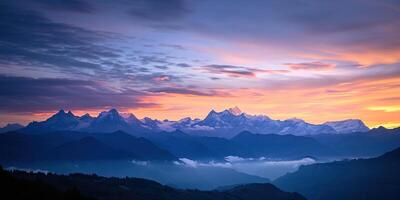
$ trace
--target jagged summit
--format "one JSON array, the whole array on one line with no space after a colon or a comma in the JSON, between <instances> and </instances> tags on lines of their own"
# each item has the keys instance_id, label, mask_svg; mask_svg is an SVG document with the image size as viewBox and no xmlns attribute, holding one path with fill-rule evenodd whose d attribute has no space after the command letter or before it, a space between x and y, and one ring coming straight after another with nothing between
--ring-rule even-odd
<instances>
[{"instance_id":1,"label":"jagged summit","mask_svg":"<svg viewBox=\"0 0 400 200\"><path fill-rule=\"evenodd\" d=\"M53 115L48 119L45 121L72 121L77 117L70 111L67 112L67 113L62 109L57 112L57 113Z\"/></svg>"},{"instance_id":2,"label":"jagged summit","mask_svg":"<svg viewBox=\"0 0 400 200\"><path fill-rule=\"evenodd\" d=\"M242 114L243 112L236 106L232 108L229 108L228 111L232 114L237 116Z\"/></svg>"},{"instance_id":3,"label":"jagged summit","mask_svg":"<svg viewBox=\"0 0 400 200\"><path fill-rule=\"evenodd\" d=\"M120 116L119 112L114 108L110 109L109 111L105 111L101 112L100 113L98 116L98 117L113 116Z\"/></svg>"},{"instance_id":4,"label":"jagged summit","mask_svg":"<svg viewBox=\"0 0 400 200\"><path fill-rule=\"evenodd\" d=\"M369 129L361 120L357 119L346 119L348 120L336 121L329 121L324 123L324 124L329 126L336 130L339 133L343 133L360 132L364 132L369 131Z\"/></svg>"}]
</instances>

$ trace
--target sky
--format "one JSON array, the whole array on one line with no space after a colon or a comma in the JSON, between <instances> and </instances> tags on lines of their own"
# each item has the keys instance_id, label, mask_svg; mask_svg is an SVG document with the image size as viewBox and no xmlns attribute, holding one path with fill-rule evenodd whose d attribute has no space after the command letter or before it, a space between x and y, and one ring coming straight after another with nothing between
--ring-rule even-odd
<instances>
[{"instance_id":1,"label":"sky","mask_svg":"<svg viewBox=\"0 0 400 200\"><path fill-rule=\"evenodd\" d=\"M29 0L1 0L0 8L0 126L14 121L25 124L33 120L44 120L59 109L71 110L78 115L86 113L97 115L100 111L115 108L123 112L132 112L138 117L175 120L185 117L204 118L212 108L218 111L231 107L238 106L248 114L263 114L275 119L301 118L311 123L357 118L362 120L370 127L384 126L392 128L400 125L400 0L345 0L329 1L307 0L220 0L216 1L174 0Z\"/></svg>"}]
</instances>

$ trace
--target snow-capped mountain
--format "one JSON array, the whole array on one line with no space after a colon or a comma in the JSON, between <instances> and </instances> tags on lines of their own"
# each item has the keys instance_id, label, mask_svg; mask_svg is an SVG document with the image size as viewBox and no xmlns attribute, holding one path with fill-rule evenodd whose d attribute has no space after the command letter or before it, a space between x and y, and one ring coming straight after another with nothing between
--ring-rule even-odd
<instances>
[{"instance_id":1,"label":"snow-capped mountain","mask_svg":"<svg viewBox=\"0 0 400 200\"><path fill-rule=\"evenodd\" d=\"M104 132L114 132L120 130L128 132L142 131L147 130L144 126L142 122L136 118L133 114L129 114L127 117L123 117L115 108L110 110L101 112L97 117L93 117L87 114L80 116L75 116L70 110L67 114L64 110L61 110L46 120L41 122L31 122L23 131L32 133L39 132L66 131L64 130L72 131L76 131L95 132L99 133Z\"/></svg>"},{"instance_id":2,"label":"snow-capped mountain","mask_svg":"<svg viewBox=\"0 0 400 200\"><path fill-rule=\"evenodd\" d=\"M303 120L295 118L291 119L285 120L279 123L279 127L282 128L279 132L279 134L286 135L284 134L301 135L308 135L325 134L329 134L336 133L336 132L333 128L326 125L317 125L308 123Z\"/></svg>"},{"instance_id":3,"label":"snow-capped mountain","mask_svg":"<svg viewBox=\"0 0 400 200\"><path fill-rule=\"evenodd\" d=\"M336 130L337 133L345 133L360 132L364 132L369 131L369 129L361 120L357 119L349 119L347 120L337 121L333 121L325 122L324 124L329 126Z\"/></svg>"},{"instance_id":4,"label":"snow-capped mountain","mask_svg":"<svg viewBox=\"0 0 400 200\"><path fill-rule=\"evenodd\" d=\"M285 134L300 135L333 134L340 133L363 132L369 130L361 120L348 120L333 122L327 122L323 124L314 124L308 123L301 119L294 118L285 120L275 120L263 115L252 115L242 112L237 106L220 112L213 110L202 120L187 117L177 121L164 120L162 121L146 117L140 120L134 114L121 114L115 109L101 112L97 117L93 117L88 114L80 116L76 116L70 111L66 113L63 109L45 121L41 122L32 122L23 130L29 132L47 132L65 130L92 132L112 132L120 130L133 134L151 131L153 132L181 130L189 134L222 137L232 137L243 131L248 131L263 134L274 134L287 135Z\"/></svg>"},{"instance_id":5,"label":"snow-capped mountain","mask_svg":"<svg viewBox=\"0 0 400 200\"><path fill-rule=\"evenodd\" d=\"M326 125L316 125L308 123L300 119L290 119L282 121L280 120L274 120L266 116L262 115L251 115L244 113L237 107L232 109L228 109L221 112L216 112L213 110L209 113L205 119L198 123L195 123L194 126L197 125L212 127L214 132L218 134L222 134L226 137L231 137L242 131L247 131L264 134L280 134L305 135L309 135L331 133L337 132L332 128Z\"/></svg>"},{"instance_id":6,"label":"snow-capped mountain","mask_svg":"<svg viewBox=\"0 0 400 200\"><path fill-rule=\"evenodd\" d=\"M242 112L236 105L234 108L229 108L228 111L232 114L237 116L243 113Z\"/></svg>"},{"instance_id":7,"label":"snow-capped mountain","mask_svg":"<svg viewBox=\"0 0 400 200\"><path fill-rule=\"evenodd\" d=\"M238 133L244 131L250 131L255 133L270 134L277 134L310 135L330 133L336 133L336 131L331 127L327 125L316 125L308 123L300 119L290 119L282 121L280 120L274 120L264 115L250 115L243 112L237 107L218 112L212 110L203 120L197 119L186 118L176 121L165 120L163 121L153 120L149 118L142 120L149 127L151 127L155 130L161 130L168 131L181 130L190 134L201 135L225 137L232 137Z\"/></svg>"},{"instance_id":8,"label":"snow-capped mountain","mask_svg":"<svg viewBox=\"0 0 400 200\"><path fill-rule=\"evenodd\" d=\"M54 131L69 130L75 130L79 123L79 120L77 116L75 116L70 110L67 114L64 110L61 110L46 120L45 121L39 122L34 121L28 124L26 128L22 130L27 131L33 133L50 132Z\"/></svg>"},{"instance_id":9,"label":"snow-capped mountain","mask_svg":"<svg viewBox=\"0 0 400 200\"><path fill-rule=\"evenodd\" d=\"M91 123L87 129L91 132L111 132L117 130L122 130L124 131L129 130L130 127L128 123L119 113L116 109L112 109L110 110L101 112Z\"/></svg>"}]
</instances>

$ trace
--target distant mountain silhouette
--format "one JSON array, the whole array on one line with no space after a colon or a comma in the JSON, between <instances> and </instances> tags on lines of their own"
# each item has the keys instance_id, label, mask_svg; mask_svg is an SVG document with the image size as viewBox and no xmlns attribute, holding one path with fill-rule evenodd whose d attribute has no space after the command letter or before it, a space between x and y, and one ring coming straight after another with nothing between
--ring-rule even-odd
<instances>
[{"instance_id":1,"label":"distant mountain silhouette","mask_svg":"<svg viewBox=\"0 0 400 200\"><path fill-rule=\"evenodd\" d=\"M330 134L311 136L315 139L322 144L331 148L334 149L341 155L345 157L373 157L378 156L388 151L390 151L400 146L400 128L392 129L387 129L383 127L373 129L368 132L345 134Z\"/></svg>"},{"instance_id":2,"label":"distant mountain silhouette","mask_svg":"<svg viewBox=\"0 0 400 200\"><path fill-rule=\"evenodd\" d=\"M123 159L134 159L141 160L141 157L131 152L122 151L122 150L111 147L101 142L92 136L88 136L81 139L69 142L61 145L48 151L48 153L44 155L44 160L77 160L75 161L84 160L105 160L110 159L114 160Z\"/></svg>"},{"instance_id":3,"label":"distant mountain silhouette","mask_svg":"<svg viewBox=\"0 0 400 200\"><path fill-rule=\"evenodd\" d=\"M131 135L121 132L99 134L63 131L64 132L56 132L32 135L28 134L12 132L6 133L0 135L0 160L7 161L24 161L47 160L95 160L104 159L108 160L125 159L152 160L176 160L177 158L167 151L159 148L151 142L143 138L137 138Z\"/></svg>"},{"instance_id":4,"label":"distant mountain silhouette","mask_svg":"<svg viewBox=\"0 0 400 200\"><path fill-rule=\"evenodd\" d=\"M151 133L146 135L145 137L160 147L167 150L176 156L180 158L187 158L201 160L223 159L224 156L218 152L213 151L205 145L199 141L200 137L191 136L178 130L173 132L167 132Z\"/></svg>"},{"instance_id":5,"label":"distant mountain silhouette","mask_svg":"<svg viewBox=\"0 0 400 200\"><path fill-rule=\"evenodd\" d=\"M32 134L13 132L5 133L0 135L0 160L40 160L56 158L57 156L51 154L55 152L56 148L63 144L78 145L80 139L90 136L94 138L91 145L95 145L100 149L105 149L105 145L109 148L108 155L118 152L128 158L133 158L143 160L176 160L180 158L188 158L194 160L218 160L223 161L226 156L236 156L250 158L268 157L274 159L297 159L310 156L315 158L336 157L367 157L376 156L400 146L400 129L393 129L377 128L365 133L335 134L327 134L312 136L303 136L268 134L258 134L245 131L230 139L217 137L196 136L187 134L179 130L171 132L148 132L139 138L121 131L110 133L89 133L73 131L58 131ZM80 148L79 150L90 152L91 148ZM118 156L107 156L111 159L122 157ZM98 157L92 152L93 158Z\"/></svg>"},{"instance_id":6,"label":"distant mountain silhouette","mask_svg":"<svg viewBox=\"0 0 400 200\"><path fill-rule=\"evenodd\" d=\"M246 131L245 131L230 139L215 137L202 137L189 135L184 133L181 131L175 131L173 132L164 132L147 134L145 137L159 146L173 153L175 156L199 160L222 160L228 156L237 156L249 158L255 158L264 157L282 159L296 159L308 156L337 156L336 152L330 148L321 144L313 138L289 135L263 134L256 134Z\"/></svg>"},{"instance_id":7,"label":"distant mountain silhouette","mask_svg":"<svg viewBox=\"0 0 400 200\"><path fill-rule=\"evenodd\" d=\"M323 163L304 166L300 167L298 171L286 175L278 179L273 183L286 190L299 192L311 200L352 200L356 199L371 200L381 199L390 200L396 200L400 198L400 148L394 150L376 158L340 161L329 163Z\"/></svg>"},{"instance_id":8,"label":"distant mountain silhouette","mask_svg":"<svg viewBox=\"0 0 400 200\"><path fill-rule=\"evenodd\" d=\"M288 158L293 159L309 156L317 157L322 156L336 155L336 152L330 148L325 146L321 144L317 141L311 138L302 136L286 135L264 134L255 134L248 132L242 132L230 140L241 147L239 148L242 149L246 152L248 157L258 157L265 156L263 157Z\"/></svg>"},{"instance_id":9,"label":"distant mountain silhouette","mask_svg":"<svg viewBox=\"0 0 400 200\"><path fill-rule=\"evenodd\" d=\"M94 137L100 141L116 149L119 149L131 153L138 155L146 160L173 160L177 159L175 156L166 150L160 148L154 144L150 141L144 138L137 138L122 131L118 131L113 133L107 134L95 134Z\"/></svg>"},{"instance_id":10,"label":"distant mountain silhouette","mask_svg":"<svg viewBox=\"0 0 400 200\"><path fill-rule=\"evenodd\" d=\"M16 123L11 123L13 124L8 124L5 126L1 128L0 129L0 133L4 133L12 131L14 131L24 128L24 126L20 124Z\"/></svg>"},{"instance_id":11,"label":"distant mountain silhouette","mask_svg":"<svg viewBox=\"0 0 400 200\"><path fill-rule=\"evenodd\" d=\"M7 195L11 199L17 199L17 197L24 197L28 199L32 199L36 197L41 197L40 194L48 200L51 196L55 199L74 199L70 197L77 199L84 199L88 197L106 200L128 199L143 200L225 200L262 200L266 199L273 200L305 200L305 198L298 194L285 192L268 183L264 184L257 184L241 185L228 190L222 191L181 190L162 185L156 182L144 179L134 178L107 178L94 175L73 174L69 175L61 175L37 173L29 173L20 171L8 172L0 169L0 186L5 190L2 196Z\"/></svg>"}]
</instances>

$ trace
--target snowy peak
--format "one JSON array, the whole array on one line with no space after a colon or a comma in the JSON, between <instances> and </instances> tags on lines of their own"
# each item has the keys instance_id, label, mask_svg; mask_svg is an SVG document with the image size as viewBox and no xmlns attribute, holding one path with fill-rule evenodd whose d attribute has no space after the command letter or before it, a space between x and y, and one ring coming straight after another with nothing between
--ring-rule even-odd
<instances>
[{"instance_id":1,"label":"snowy peak","mask_svg":"<svg viewBox=\"0 0 400 200\"><path fill-rule=\"evenodd\" d=\"M206 118L198 123L198 125L203 126L207 126L215 128L228 128L232 127L231 123L234 119L238 117L239 116L234 115L230 112L227 110L225 110L221 112L217 112L213 110L207 115L207 117Z\"/></svg>"},{"instance_id":2,"label":"snowy peak","mask_svg":"<svg viewBox=\"0 0 400 200\"><path fill-rule=\"evenodd\" d=\"M369 130L369 129L361 120L357 119L346 119L348 120L336 121L332 121L326 122L323 124L332 127L336 132L341 134L344 133L364 132L370 131Z\"/></svg>"},{"instance_id":3,"label":"snowy peak","mask_svg":"<svg viewBox=\"0 0 400 200\"><path fill-rule=\"evenodd\" d=\"M126 122L131 125L135 125L143 123L134 115L133 114L129 114L125 119Z\"/></svg>"},{"instance_id":4,"label":"snowy peak","mask_svg":"<svg viewBox=\"0 0 400 200\"><path fill-rule=\"evenodd\" d=\"M113 109L108 110L110 111L104 111L99 114L97 118L122 118L122 117L117 110L113 108Z\"/></svg>"},{"instance_id":5,"label":"snowy peak","mask_svg":"<svg viewBox=\"0 0 400 200\"><path fill-rule=\"evenodd\" d=\"M115 109L110 109L112 110L101 112L98 116L98 117L93 120L87 128L88 132L109 132L122 131L129 132L140 131L144 129L144 127L143 123L139 120L132 114L131 114L125 118Z\"/></svg>"},{"instance_id":6,"label":"snowy peak","mask_svg":"<svg viewBox=\"0 0 400 200\"><path fill-rule=\"evenodd\" d=\"M296 118L292 118L285 120L288 121L296 123L307 123L303 120L301 119L294 117Z\"/></svg>"},{"instance_id":7,"label":"snowy peak","mask_svg":"<svg viewBox=\"0 0 400 200\"><path fill-rule=\"evenodd\" d=\"M70 111L69 110L67 114L64 110L61 110L46 120L46 122L50 124L54 124L54 126L61 125L71 126L74 124L78 123L78 120L76 116Z\"/></svg>"},{"instance_id":8,"label":"snowy peak","mask_svg":"<svg viewBox=\"0 0 400 200\"><path fill-rule=\"evenodd\" d=\"M111 109L108 111L104 111L99 114L97 118L94 119L93 123L96 124L103 123L113 125L118 125L118 126L127 124L126 119L115 109ZM113 123L115 124L112 124Z\"/></svg>"},{"instance_id":9,"label":"snowy peak","mask_svg":"<svg viewBox=\"0 0 400 200\"><path fill-rule=\"evenodd\" d=\"M83 121L92 121L94 118L91 116L89 116L91 115L87 113L77 118L80 120Z\"/></svg>"},{"instance_id":10,"label":"snowy peak","mask_svg":"<svg viewBox=\"0 0 400 200\"><path fill-rule=\"evenodd\" d=\"M227 109L229 110L227 111L233 115L238 116L242 114L243 112L236 106L232 108Z\"/></svg>"},{"instance_id":11,"label":"snowy peak","mask_svg":"<svg viewBox=\"0 0 400 200\"><path fill-rule=\"evenodd\" d=\"M50 117L47 121L57 120L68 119L72 119L76 118L74 114L70 111L69 110L67 114L63 109L62 109L57 112L57 113Z\"/></svg>"}]
</instances>

